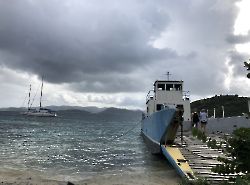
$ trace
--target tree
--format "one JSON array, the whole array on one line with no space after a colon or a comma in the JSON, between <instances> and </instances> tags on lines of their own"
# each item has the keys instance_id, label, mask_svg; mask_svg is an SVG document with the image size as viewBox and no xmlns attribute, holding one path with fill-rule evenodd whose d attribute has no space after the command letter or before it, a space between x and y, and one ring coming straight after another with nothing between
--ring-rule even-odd
<instances>
[{"instance_id":1,"label":"tree","mask_svg":"<svg viewBox=\"0 0 250 185\"><path fill-rule=\"evenodd\" d=\"M239 170L243 172L250 171L250 162L249 158L250 150L250 128L239 128L233 132L233 137L229 139L229 143L232 148L231 153L231 154L235 161L238 169Z\"/></svg>"},{"instance_id":2,"label":"tree","mask_svg":"<svg viewBox=\"0 0 250 185\"><path fill-rule=\"evenodd\" d=\"M245 176L241 177L239 176L236 180L236 184L245 185L245 184L249 185L250 183L250 172L249 174L250 168L250 162L249 158L250 150L250 128L239 128L234 131L232 137L228 139L226 139L227 141L227 145L226 149L231 159L219 157L218 160L224 163L218 165L212 169L215 172L225 174L242 172L246 174Z\"/></svg>"},{"instance_id":3,"label":"tree","mask_svg":"<svg viewBox=\"0 0 250 185\"><path fill-rule=\"evenodd\" d=\"M249 58L249 62L244 61L246 62L244 62L244 67L246 67L249 72L250 70L250 60ZM250 73L249 74L248 72L247 77L250 78Z\"/></svg>"}]
</instances>

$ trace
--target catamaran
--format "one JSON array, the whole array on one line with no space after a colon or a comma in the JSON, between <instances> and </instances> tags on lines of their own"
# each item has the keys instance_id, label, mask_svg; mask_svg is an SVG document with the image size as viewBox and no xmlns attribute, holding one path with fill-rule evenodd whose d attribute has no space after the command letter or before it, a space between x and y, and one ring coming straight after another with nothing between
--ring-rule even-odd
<instances>
[{"instance_id":1,"label":"catamaran","mask_svg":"<svg viewBox=\"0 0 250 185\"><path fill-rule=\"evenodd\" d=\"M55 117L57 116L56 112L50 109L42 107L42 100L43 92L42 94L43 86L43 77L42 79L41 91L40 98L40 105L38 109L34 108L31 107L32 104L30 103L31 87L31 83L30 85L29 94L28 107L27 111L22 114L28 116L46 117Z\"/></svg>"}]
</instances>

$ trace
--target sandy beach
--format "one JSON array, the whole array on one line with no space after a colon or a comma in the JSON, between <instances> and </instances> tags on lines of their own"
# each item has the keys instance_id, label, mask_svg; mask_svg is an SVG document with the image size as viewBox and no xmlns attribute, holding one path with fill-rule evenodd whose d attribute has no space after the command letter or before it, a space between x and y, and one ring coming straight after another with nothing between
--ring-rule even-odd
<instances>
[{"instance_id":1,"label":"sandy beach","mask_svg":"<svg viewBox=\"0 0 250 185\"><path fill-rule=\"evenodd\" d=\"M78 181L74 181L73 179L69 180L64 179L58 180L58 176L54 179L51 177L47 177L42 174L32 172L28 171L22 171L7 169L0 169L0 184L7 185L67 185L69 181L76 185L136 185L178 185L180 179L178 175L176 174L174 170L164 171L143 172L139 172L127 173L126 172L117 174L110 175L101 175L97 174L91 177Z\"/></svg>"}]
</instances>

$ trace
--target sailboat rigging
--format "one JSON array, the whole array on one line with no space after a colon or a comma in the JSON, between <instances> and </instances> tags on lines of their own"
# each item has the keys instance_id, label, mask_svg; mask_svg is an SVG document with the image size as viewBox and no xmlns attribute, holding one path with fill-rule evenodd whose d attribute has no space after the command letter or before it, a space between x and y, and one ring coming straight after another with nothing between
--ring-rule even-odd
<instances>
[{"instance_id":1,"label":"sailboat rigging","mask_svg":"<svg viewBox=\"0 0 250 185\"><path fill-rule=\"evenodd\" d=\"M22 114L25 115L30 116L47 117L55 117L57 116L56 112L52 110L47 108L43 108L42 105L43 88L43 76L42 78L41 90L40 99L39 108L37 109L31 108L33 101L32 103L30 102L31 90L31 85L30 83L29 94L28 107L27 111Z\"/></svg>"}]
</instances>

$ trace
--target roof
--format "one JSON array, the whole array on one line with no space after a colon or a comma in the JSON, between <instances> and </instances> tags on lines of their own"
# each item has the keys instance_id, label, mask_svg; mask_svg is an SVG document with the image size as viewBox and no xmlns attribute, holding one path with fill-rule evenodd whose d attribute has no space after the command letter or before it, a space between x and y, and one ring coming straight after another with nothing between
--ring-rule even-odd
<instances>
[{"instance_id":1,"label":"roof","mask_svg":"<svg viewBox=\"0 0 250 185\"><path fill-rule=\"evenodd\" d=\"M161 80L156 80L154 84L155 85L157 83L183 83L183 81L175 81Z\"/></svg>"}]
</instances>

